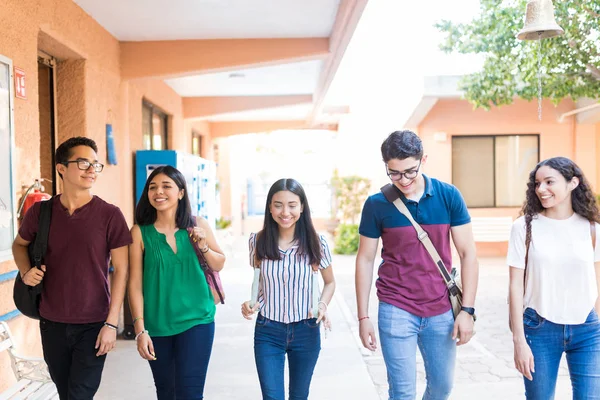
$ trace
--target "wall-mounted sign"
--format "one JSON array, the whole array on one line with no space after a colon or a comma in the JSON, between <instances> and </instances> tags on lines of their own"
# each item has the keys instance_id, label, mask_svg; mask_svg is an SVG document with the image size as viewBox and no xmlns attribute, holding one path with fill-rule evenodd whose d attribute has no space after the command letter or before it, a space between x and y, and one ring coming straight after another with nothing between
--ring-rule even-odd
<instances>
[{"instance_id":1,"label":"wall-mounted sign","mask_svg":"<svg viewBox=\"0 0 600 400\"><path fill-rule=\"evenodd\" d=\"M25 75L25 71L19 68L15 67L14 69L15 87L15 95L17 98L26 99L26 92Z\"/></svg>"}]
</instances>

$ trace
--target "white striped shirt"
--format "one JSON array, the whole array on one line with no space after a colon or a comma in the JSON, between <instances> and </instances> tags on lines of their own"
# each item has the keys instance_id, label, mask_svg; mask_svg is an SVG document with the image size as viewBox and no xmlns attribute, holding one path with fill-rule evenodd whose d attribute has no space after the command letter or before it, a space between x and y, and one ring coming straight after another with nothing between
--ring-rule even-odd
<instances>
[{"instance_id":1,"label":"white striped shirt","mask_svg":"<svg viewBox=\"0 0 600 400\"><path fill-rule=\"evenodd\" d=\"M264 317L278 322L287 323L297 322L309 318L309 311L312 307L312 275L313 271L308 256L300 253L297 244L286 250L279 249L281 260L262 259L260 263L260 281L258 294L259 312ZM326 239L320 235L321 251L321 260L319 269L325 269L331 265L331 254ZM250 265L254 264L257 234L252 232L249 241L249 249ZM319 290L318 286L315 290Z\"/></svg>"}]
</instances>

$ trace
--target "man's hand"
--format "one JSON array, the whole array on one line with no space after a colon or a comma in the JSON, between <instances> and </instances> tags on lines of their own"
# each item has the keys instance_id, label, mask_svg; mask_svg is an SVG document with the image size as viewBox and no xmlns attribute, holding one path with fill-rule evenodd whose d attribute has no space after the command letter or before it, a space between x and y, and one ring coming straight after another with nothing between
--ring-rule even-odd
<instances>
[{"instance_id":1,"label":"man's hand","mask_svg":"<svg viewBox=\"0 0 600 400\"><path fill-rule=\"evenodd\" d=\"M373 325L371 321L367 318L360 320L359 323L359 332L362 343L365 348L372 351L376 351L377 347L377 342Z\"/></svg>"},{"instance_id":2,"label":"man's hand","mask_svg":"<svg viewBox=\"0 0 600 400\"><path fill-rule=\"evenodd\" d=\"M29 286L36 286L42 282L46 269L46 265L41 265L41 269L34 267L27 271L22 277L24 283Z\"/></svg>"},{"instance_id":3,"label":"man's hand","mask_svg":"<svg viewBox=\"0 0 600 400\"><path fill-rule=\"evenodd\" d=\"M463 345L469 342L475 333L474 328L474 321L473 316L464 311L461 311L456 318L452 335L453 340L457 340L457 346Z\"/></svg>"},{"instance_id":4,"label":"man's hand","mask_svg":"<svg viewBox=\"0 0 600 400\"><path fill-rule=\"evenodd\" d=\"M101 356L106 354L114 348L116 344L116 338L117 334L116 330L107 326L103 326L98 335L95 347L98 351L96 356Z\"/></svg>"}]
</instances>

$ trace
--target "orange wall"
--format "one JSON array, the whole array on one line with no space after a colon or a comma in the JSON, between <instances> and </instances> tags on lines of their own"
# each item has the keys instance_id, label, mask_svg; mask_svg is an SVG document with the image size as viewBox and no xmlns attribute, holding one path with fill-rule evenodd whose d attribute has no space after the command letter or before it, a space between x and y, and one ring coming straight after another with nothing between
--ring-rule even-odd
<instances>
[{"instance_id":1,"label":"orange wall","mask_svg":"<svg viewBox=\"0 0 600 400\"><path fill-rule=\"evenodd\" d=\"M474 109L467 101L458 99L441 99L433 107L417 128L419 136L422 138L427 158L426 172L446 182L452 182L452 135L523 134L540 134L540 160L556 156L565 156L574 160L584 171L592 186L597 187L597 180L600 175L600 167L596 162L596 154L600 155L600 124L592 125L576 124L575 118L566 118L562 123L557 121L560 115L576 107L571 100L562 101L556 108L549 100L544 100L542 110L543 114L542 121L538 121L537 105L535 101L516 100L513 105L496 108L489 111ZM518 216L520 208L479 208L470 210L471 216ZM479 255L503 255L506 251L506 243L478 243ZM436 141L434 134L443 132L447 134L446 141Z\"/></svg>"},{"instance_id":2,"label":"orange wall","mask_svg":"<svg viewBox=\"0 0 600 400\"><path fill-rule=\"evenodd\" d=\"M452 182L452 136L457 135L518 134L540 134L540 159L561 155L575 159L586 172L595 176L595 167L593 157L583 156L579 150L580 161L574 149L581 149L596 139L587 137L581 138L575 136L574 122L568 119L562 123L558 123L558 116L574 108L573 101L564 101L557 108L548 101L543 102L543 117L541 123L537 118L537 103L517 99L513 105L496 108L489 111L474 108L467 101L458 99L443 99L438 101L418 127L418 132L423 141L425 151L429 155L426 168L428 173L446 182ZM473 215L515 215L515 209L477 209L471 210ZM447 140L440 142L435 140L434 135L441 132L447 133ZM583 131L580 135L585 136Z\"/></svg>"},{"instance_id":3,"label":"orange wall","mask_svg":"<svg viewBox=\"0 0 600 400\"><path fill-rule=\"evenodd\" d=\"M26 72L27 100L14 99L15 135L14 171L16 176L15 191L20 190L21 184L28 184L40 175L40 146L37 71L37 51L42 50L58 59L56 88L57 124L58 143L77 135L87 136L95 140L99 147L99 160L106 164L105 123L112 123L118 162L116 166L106 166L94 190L95 194L120 207L123 211L130 225L133 221L133 153L142 146L142 98L151 102L170 114L169 147L189 152L191 145L190 128L184 124L182 99L161 80L138 80L130 82L121 80L120 63L120 43L83 11L71 0L3 0L0 9L0 54L13 60L13 64ZM19 342L21 353L40 356L37 322L20 316L10 321L11 327ZM12 282L0 283L0 316L15 309L12 300ZM15 380L4 359L0 356L0 391ZM16 269L13 261L0 262L0 274ZM203 132L210 135L208 127Z\"/></svg>"}]
</instances>

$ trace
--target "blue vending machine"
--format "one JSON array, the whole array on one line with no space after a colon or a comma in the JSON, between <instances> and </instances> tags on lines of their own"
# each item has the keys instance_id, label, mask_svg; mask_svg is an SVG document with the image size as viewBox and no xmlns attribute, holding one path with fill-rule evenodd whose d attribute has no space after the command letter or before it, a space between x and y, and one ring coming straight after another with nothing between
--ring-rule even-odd
<instances>
[{"instance_id":1,"label":"blue vending machine","mask_svg":"<svg viewBox=\"0 0 600 400\"><path fill-rule=\"evenodd\" d=\"M185 178L192 210L192 214L206 219L214 231L217 214L216 183L216 164L212 161L183 152L171 150L141 150L136 152L136 177L135 181L136 195L136 205L139 200L148 177L155 168L166 165L174 166L183 174Z\"/></svg>"}]
</instances>

